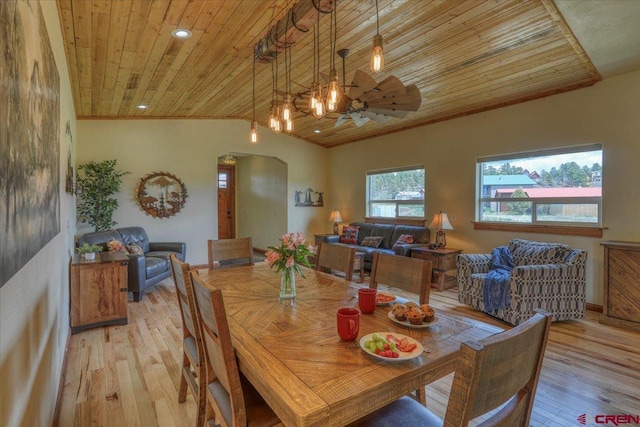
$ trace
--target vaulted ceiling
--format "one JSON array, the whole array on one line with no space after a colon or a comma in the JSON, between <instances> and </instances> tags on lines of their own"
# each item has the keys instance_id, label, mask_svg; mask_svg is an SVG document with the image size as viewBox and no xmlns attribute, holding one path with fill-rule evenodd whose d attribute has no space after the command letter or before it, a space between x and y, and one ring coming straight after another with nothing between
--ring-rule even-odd
<instances>
[{"instance_id":1,"label":"vaulted ceiling","mask_svg":"<svg viewBox=\"0 0 640 427\"><path fill-rule=\"evenodd\" d=\"M380 82L393 75L405 85L415 85L420 93L420 107L403 118L392 117L384 125L372 120L358 127L352 119L335 128L337 113L319 120L306 114L303 108L294 114L294 137L329 147L592 85L601 79L600 74L572 32L555 3L549 0L513 1L480 1L379 0L380 33L383 37L386 66L382 72L373 75L368 66L373 36L376 32L376 6L374 0L340 0L336 6L337 32L336 49L346 48L350 51L345 61L346 84L351 83L356 70L361 70ZM333 2L329 0L117 0L57 0L71 79L76 112L79 119L114 119L179 118L246 119L248 135L252 113L252 78L254 47L270 28L294 6L301 7L301 2ZM297 37L291 49L291 92L303 94L313 80L313 28ZM272 64L255 62L255 120L266 126L273 91ZM323 73L329 74L330 47L329 42L330 15L320 14L320 66ZM278 90L285 89L285 62L280 54L278 73ZM177 28L189 29L193 36L182 41L171 36L171 31ZM342 59L336 58L337 69L342 77ZM259 133L271 132L262 126ZM300 97L296 105L304 105Z\"/></svg>"}]
</instances>

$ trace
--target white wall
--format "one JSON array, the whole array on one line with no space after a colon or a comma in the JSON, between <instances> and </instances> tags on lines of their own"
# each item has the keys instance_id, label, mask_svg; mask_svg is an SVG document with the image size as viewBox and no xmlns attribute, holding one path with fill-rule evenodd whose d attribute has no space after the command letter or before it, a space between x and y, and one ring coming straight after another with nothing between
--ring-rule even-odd
<instances>
[{"instance_id":1,"label":"white wall","mask_svg":"<svg viewBox=\"0 0 640 427\"><path fill-rule=\"evenodd\" d=\"M66 121L70 120L74 146L76 142L75 113L55 1L43 1L41 5L60 79L60 232L0 289L0 425L5 427L20 426L47 426L51 424L59 385L65 346L69 332L69 261L73 248L73 237L75 233L75 199L64 191L69 139L65 135Z\"/></svg>"},{"instance_id":2,"label":"white wall","mask_svg":"<svg viewBox=\"0 0 640 427\"><path fill-rule=\"evenodd\" d=\"M294 206L294 190L307 188L326 189L327 149L281 134L277 135L263 128L259 131L260 139L257 145L248 142L250 123L238 120L78 120L78 136L77 165L93 160L118 159L117 168L132 173L123 177L123 188L118 198L119 206L114 217L119 226L143 226L152 241L183 241L187 243L187 261L192 264L207 264L206 239L217 238L217 201L216 178L218 157L229 152L252 154L276 157L287 165L287 231L301 231L311 238L314 233L327 231L329 211L325 203L325 208L300 208ZM170 172L182 180L189 192L185 207L175 216L163 219L153 218L140 209L135 202L135 190L140 179L150 173L160 171ZM79 234L92 230L87 224L78 224ZM261 212L262 205L236 207ZM269 219L273 213L265 213L263 227L271 227Z\"/></svg>"},{"instance_id":3,"label":"white wall","mask_svg":"<svg viewBox=\"0 0 640 427\"><path fill-rule=\"evenodd\" d=\"M640 72L633 72L611 78L588 88L376 138L330 149L328 161L331 166L329 186L346 221L362 220L365 214L365 172L370 170L420 164L426 167L426 210L428 219L439 210L446 211L455 229L447 233L447 246L463 249L467 253L485 253L515 237L552 242L562 242L588 251L587 298L588 303L602 304L603 250L599 243L605 240L640 241L640 194L636 189L640 176L640 118ZM475 163L476 157L538 149L585 144L598 142L603 144L603 220L605 229L603 239L542 234L524 234L496 231L477 231L473 229L475 198Z\"/></svg>"},{"instance_id":4,"label":"white wall","mask_svg":"<svg viewBox=\"0 0 640 427\"><path fill-rule=\"evenodd\" d=\"M288 198L287 183L287 165L278 159L264 156L241 157L236 164L237 220L237 237L252 237L252 243L254 247L265 249L274 244L287 230L287 202Z\"/></svg>"}]
</instances>

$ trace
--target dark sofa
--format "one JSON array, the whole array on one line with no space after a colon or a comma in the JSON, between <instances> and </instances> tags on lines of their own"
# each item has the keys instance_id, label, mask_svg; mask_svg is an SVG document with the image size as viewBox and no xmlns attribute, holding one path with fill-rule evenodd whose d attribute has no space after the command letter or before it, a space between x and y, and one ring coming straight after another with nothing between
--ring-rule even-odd
<instances>
[{"instance_id":1,"label":"dark sofa","mask_svg":"<svg viewBox=\"0 0 640 427\"><path fill-rule=\"evenodd\" d=\"M359 227L357 241L358 245L342 243L349 246L355 247L357 251L366 253L364 257L366 270L371 270L374 252L378 252L403 256L411 256L411 248L419 246L428 246L430 235L429 229L425 227L405 225L383 224L374 223L354 222L349 225ZM379 236L383 237L381 244L378 248L374 248L361 245L364 239L371 236ZM414 244L400 244L393 248L394 244L402 234L411 235L414 237ZM324 240L330 243L339 243L341 235L333 235L324 237Z\"/></svg>"},{"instance_id":2,"label":"dark sofa","mask_svg":"<svg viewBox=\"0 0 640 427\"><path fill-rule=\"evenodd\" d=\"M169 256L174 253L181 261L185 261L186 253L186 242L150 242L143 227L125 227L107 231L87 233L79 237L78 242L79 246L85 243L102 245L104 250L108 250L107 243L112 240L117 240L126 245L135 243L142 248L144 255L127 254L129 259L128 268L128 284L129 292L133 292L134 301L141 301L145 289L172 275Z\"/></svg>"}]
</instances>

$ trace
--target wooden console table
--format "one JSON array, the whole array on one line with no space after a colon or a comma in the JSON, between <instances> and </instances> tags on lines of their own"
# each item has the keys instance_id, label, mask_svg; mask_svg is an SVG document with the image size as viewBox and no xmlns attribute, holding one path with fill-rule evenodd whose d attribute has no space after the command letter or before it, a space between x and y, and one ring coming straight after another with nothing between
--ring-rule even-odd
<instances>
[{"instance_id":1,"label":"wooden console table","mask_svg":"<svg viewBox=\"0 0 640 427\"><path fill-rule=\"evenodd\" d=\"M461 249L446 248L440 249L431 249L427 247L416 247L411 249L411 256L415 258L427 260L432 262L432 285L436 285L435 287L441 291L456 285L456 276L455 272L457 264L457 255L463 252Z\"/></svg>"},{"instance_id":2,"label":"wooden console table","mask_svg":"<svg viewBox=\"0 0 640 427\"><path fill-rule=\"evenodd\" d=\"M640 243L631 242L610 241L601 243L604 248L604 296L603 313L600 317L600 323L632 330L640 332Z\"/></svg>"},{"instance_id":3,"label":"wooden console table","mask_svg":"<svg viewBox=\"0 0 640 427\"><path fill-rule=\"evenodd\" d=\"M78 254L73 255L70 265L70 320L72 335L88 328L114 324L123 325L128 323L127 308L128 295L127 280L127 273L128 257L122 252L103 252L96 255L96 260L91 262L83 261Z\"/></svg>"}]
</instances>

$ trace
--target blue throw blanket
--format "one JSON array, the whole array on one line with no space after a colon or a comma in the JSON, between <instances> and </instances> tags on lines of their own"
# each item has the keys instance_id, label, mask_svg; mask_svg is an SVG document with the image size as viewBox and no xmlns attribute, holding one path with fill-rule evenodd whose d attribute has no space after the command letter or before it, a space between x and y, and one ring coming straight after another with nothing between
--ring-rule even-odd
<instances>
[{"instance_id":1,"label":"blue throw blanket","mask_svg":"<svg viewBox=\"0 0 640 427\"><path fill-rule=\"evenodd\" d=\"M510 303L508 284L511 270L514 268L514 260L507 246L502 246L493 249L490 266L490 270L485 279L483 291L484 307L485 312L489 313L497 309L508 307Z\"/></svg>"}]
</instances>

